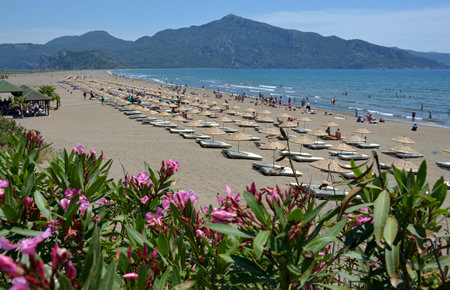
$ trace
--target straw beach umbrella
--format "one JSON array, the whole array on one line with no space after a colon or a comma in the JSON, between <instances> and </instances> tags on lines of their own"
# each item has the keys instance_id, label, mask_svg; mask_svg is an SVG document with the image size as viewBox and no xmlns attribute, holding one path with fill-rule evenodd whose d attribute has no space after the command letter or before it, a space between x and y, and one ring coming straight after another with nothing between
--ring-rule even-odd
<instances>
[{"instance_id":1,"label":"straw beach umbrella","mask_svg":"<svg viewBox=\"0 0 450 290\"><path fill-rule=\"evenodd\" d=\"M286 145L280 143L280 142L274 141L276 142L270 142L263 145L259 147L259 149L264 150L272 150L273 152L273 167L275 163L275 151L278 150L284 150L286 147Z\"/></svg>"},{"instance_id":2,"label":"straw beach umbrella","mask_svg":"<svg viewBox=\"0 0 450 290\"><path fill-rule=\"evenodd\" d=\"M205 120L206 122L206 117L211 115L212 113L210 111L206 110L201 112L197 115L201 116L205 116Z\"/></svg>"},{"instance_id":3,"label":"straw beach umbrella","mask_svg":"<svg viewBox=\"0 0 450 290\"><path fill-rule=\"evenodd\" d=\"M337 160L328 158L310 163L311 166L328 172L331 173L331 172L336 173L347 173L351 172L351 170L344 167L344 165L338 161Z\"/></svg>"},{"instance_id":4,"label":"straw beach umbrella","mask_svg":"<svg viewBox=\"0 0 450 290\"><path fill-rule=\"evenodd\" d=\"M414 143L416 142L411 139L405 136L401 136L393 138L391 140L398 143L407 144L416 144Z\"/></svg>"},{"instance_id":5,"label":"straw beach umbrella","mask_svg":"<svg viewBox=\"0 0 450 290\"><path fill-rule=\"evenodd\" d=\"M258 114L265 115L271 114L272 112L266 109L265 110L258 112Z\"/></svg>"},{"instance_id":6,"label":"straw beach umbrella","mask_svg":"<svg viewBox=\"0 0 450 290\"><path fill-rule=\"evenodd\" d=\"M412 162L408 160L399 159L395 161L391 164L394 166L398 169L400 170L411 171L414 173L417 173L419 168L417 165Z\"/></svg>"},{"instance_id":7,"label":"straw beach umbrella","mask_svg":"<svg viewBox=\"0 0 450 290\"><path fill-rule=\"evenodd\" d=\"M401 153L410 154L420 154L416 150L409 146L405 145L400 145L402 146L397 146L389 149L392 151Z\"/></svg>"},{"instance_id":8,"label":"straw beach umbrella","mask_svg":"<svg viewBox=\"0 0 450 290\"><path fill-rule=\"evenodd\" d=\"M318 138L324 136L329 136L327 135L329 134L324 131L319 129L315 129L315 130L308 132L307 134L314 136L316 136L318 141Z\"/></svg>"},{"instance_id":9,"label":"straw beach umbrella","mask_svg":"<svg viewBox=\"0 0 450 290\"><path fill-rule=\"evenodd\" d=\"M364 134L369 134L373 133L365 128L359 128L354 130L351 132L361 134L361 136Z\"/></svg>"},{"instance_id":10,"label":"straw beach umbrella","mask_svg":"<svg viewBox=\"0 0 450 290\"><path fill-rule=\"evenodd\" d=\"M170 113L166 112L162 112L158 114L159 117L163 117L164 122L166 117L170 117L172 115Z\"/></svg>"},{"instance_id":11,"label":"straw beach umbrella","mask_svg":"<svg viewBox=\"0 0 450 290\"><path fill-rule=\"evenodd\" d=\"M228 123L233 122L233 120L226 116L222 116L218 118L217 117L216 122L222 122L222 127L224 127L224 123Z\"/></svg>"},{"instance_id":12,"label":"straw beach umbrella","mask_svg":"<svg viewBox=\"0 0 450 290\"><path fill-rule=\"evenodd\" d=\"M328 121L328 122L321 124L321 126L326 127L336 127L340 126L336 123L331 121Z\"/></svg>"},{"instance_id":13,"label":"straw beach umbrella","mask_svg":"<svg viewBox=\"0 0 450 290\"><path fill-rule=\"evenodd\" d=\"M226 137L224 138L227 140L233 141L237 141L238 143L238 153L239 151L239 145L240 141L251 141L252 139L252 137L248 135L241 132L235 132L237 133L233 133Z\"/></svg>"},{"instance_id":14,"label":"straw beach umbrella","mask_svg":"<svg viewBox=\"0 0 450 290\"><path fill-rule=\"evenodd\" d=\"M236 123L238 126L243 128L243 133L245 130L245 128L250 127L254 127L257 125L254 123L249 121L243 120L241 121L240 121Z\"/></svg>"},{"instance_id":15,"label":"straw beach umbrella","mask_svg":"<svg viewBox=\"0 0 450 290\"><path fill-rule=\"evenodd\" d=\"M445 149L442 151L450 153L450 148L446 148L448 149Z\"/></svg>"},{"instance_id":16,"label":"straw beach umbrella","mask_svg":"<svg viewBox=\"0 0 450 290\"><path fill-rule=\"evenodd\" d=\"M366 141L365 138L355 135L351 135L353 136L350 136L346 138L345 138L344 142L349 143L361 143Z\"/></svg>"},{"instance_id":17,"label":"straw beach umbrella","mask_svg":"<svg viewBox=\"0 0 450 290\"><path fill-rule=\"evenodd\" d=\"M264 129L260 131L260 133L271 136L277 136L281 135L280 131L277 129L272 127L270 128L264 128Z\"/></svg>"},{"instance_id":18,"label":"straw beach umbrella","mask_svg":"<svg viewBox=\"0 0 450 290\"><path fill-rule=\"evenodd\" d=\"M334 150L342 152L356 152L356 150L352 147L344 143L340 143L333 145L334 146L328 148L328 150Z\"/></svg>"},{"instance_id":19,"label":"straw beach umbrella","mask_svg":"<svg viewBox=\"0 0 450 290\"><path fill-rule=\"evenodd\" d=\"M216 135L220 135L227 134L224 131L215 127L212 127L205 129L201 131L204 134L211 135L213 139L212 140L214 143L214 136Z\"/></svg>"},{"instance_id":20,"label":"straw beach umbrella","mask_svg":"<svg viewBox=\"0 0 450 290\"><path fill-rule=\"evenodd\" d=\"M194 120L191 121L190 121L186 123L185 124L186 127L201 127L204 125L199 122Z\"/></svg>"},{"instance_id":21,"label":"straw beach umbrella","mask_svg":"<svg viewBox=\"0 0 450 290\"><path fill-rule=\"evenodd\" d=\"M186 119L182 117L183 116L178 115L170 119L173 121L177 121L177 126L179 126L179 122L182 121L183 121Z\"/></svg>"},{"instance_id":22,"label":"straw beach umbrella","mask_svg":"<svg viewBox=\"0 0 450 290\"><path fill-rule=\"evenodd\" d=\"M303 145L314 144L314 141L307 137L308 136L301 135L299 135L295 137L291 139L290 138L290 142L301 145L300 148L300 154L302 151Z\"/></svg>"}]
</instances>

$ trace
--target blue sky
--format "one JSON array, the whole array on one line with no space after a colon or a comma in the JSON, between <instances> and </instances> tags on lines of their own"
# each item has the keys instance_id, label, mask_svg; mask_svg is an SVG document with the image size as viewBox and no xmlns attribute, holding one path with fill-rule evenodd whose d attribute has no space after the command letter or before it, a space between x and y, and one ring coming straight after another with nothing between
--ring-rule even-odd
<instances>
[{"instance_id":1,"label":"blue sky","mask_svg":"<svg viewBox=\"0 0 450 290\"><path fill-rule=\"evenodd\" d=\"M157 1L147 0L89 0L39 0L2 0L3 13L0 19L0 43L16 43L27 42L43 44L56 37L67 35L79 35L94 30L104 30L116 37L127 40L134 40L145 35L150 36L163 29L187 27L193 25L200 25L221 18L230 13L284 28L321 33L325 36L335 35L345 39L362 39L379 45L424 51L450 52L450 0L322 0L318 1L290 0L267 1L263 0L161 0ZM12 13L5 13L5 7Z\"/></svg>"}]
</instances>

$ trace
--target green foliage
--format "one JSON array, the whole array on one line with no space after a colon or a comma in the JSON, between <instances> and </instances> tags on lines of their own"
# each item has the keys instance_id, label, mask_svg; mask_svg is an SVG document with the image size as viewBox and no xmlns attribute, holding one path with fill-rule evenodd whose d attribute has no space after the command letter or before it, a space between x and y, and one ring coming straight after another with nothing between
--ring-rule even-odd
<instances>
[{"instance_id":1,"label":"green foliage","mask_svg":"<svg viewBox=\"0 0 450 290\"><path fill-rule=\"evenodd\" d=\"M447 191L442 178L431 188L426 182L426 163L422 163L417 175L392 168L397 186L388 186L385 172L373 177L371 165L364 171L354 168L356 179L347 183L354 188L335 210L324 211L328 201L319 203L299 186L283 192L279 187L258 189L253 184L241 195L235 195L227 187L227 195L219 200L218 207L196 209L195 204L198 197L195 193L174 190L172 177L177 171L178 163L168 160L155 172L145 163L145 170L136 176L128 175L116 183L107 177L112 161L79 145L54 157L45 168L39 164L39 158L45 148L36 134L30 132L19 137L13 136L6 139L9 143L8 149L0 152L0 229L1 245L5 251L1 255L4 274L1 278L0 285L6 287L19 276L35 282L32 286L43 289L90 289L245 288L314 289L318 287L332 289L365 288L437 288L442 286L449 272L450 260L444 253L448 236L442 236L442 221L450 212L442 207ZM10 269L18 269L13 275Z\"/></svg>"}]
</instances>

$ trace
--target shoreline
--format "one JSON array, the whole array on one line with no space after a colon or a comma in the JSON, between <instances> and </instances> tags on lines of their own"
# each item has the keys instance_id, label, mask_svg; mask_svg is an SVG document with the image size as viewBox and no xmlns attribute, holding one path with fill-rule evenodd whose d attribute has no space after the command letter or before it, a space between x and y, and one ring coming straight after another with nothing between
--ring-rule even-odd
<instances>
[{"instance_id":1,"label":"shoreline","mask_svg":"<svg viewBox=\"0 0 450 290\"><path fill-rule=\"evenodd\" d=\"M370 110L362 110L374 115L378 115L377 119L381 119L400 122L412 125L416 123L421 126L435 127L439 128L450 129L450 124L447 124L443 121L435 120L422 117L418 117L415 121L412 121L410 116L396 114L394 113L381 113L376 111ZM126 79L144 81L152 84L169 86L172 85L177 85L177 83L170 83L158 82L137 77L130 77L121 75L113 72L114 71L141 70L148 70L146 69L117 69L113 70L105 70L105 72L113 76L114 76ZM332 112L338 114L343 114L347 116L355 116L351 112L338 110L333 108L318 105L320 106L313 107L322 111ZM190 87L188 83L188 88L199 90L203 90L207 91L209 90L198 87L191 86ZM292 105L295 106L299 109L303 109L297 101L297 102ZM257 99L256 95L246 95L246 96L256 100ZM233 93L225 91L220 92L226 95L230 95ZM283 105L287 105L283 99ZM150 69L153 70L158 70L156 69Z\"/></svg>"},{"instance_id":2,"label":"shoreline","mask_svg":"<svg viewBox=\"0 0 450 290\"><path fill-rule=\"evenodd\" d=\"M234 193L241 192L254 181L258 188L279 185L283 190L289 183L294 181L292 177L265 176L252 168L252 161L228 159L223 156L219 150L202 148L195 141L184 139L176 134L170 134L167 130L142 124L130 119L119 111L109 106L102 106L99 100L84 100L81 91L59 83L67 75L83 74L90 79L118 82L132 86L160 89L162 84L152 83L142 80L115 77L104 70L72 71L26 74L13 76L8 81L17 84L24 84L34 87L41 85L53 85L61 98L61 106L59 110L50 112L50 116L34 118L16 119L19 124L29 129L37 129L56 150L70 149L80 143L97 151L103 151L107 159L113 159L110 176L116 180L123 177L124 171L135 175L144 169L144 162L148 163L153 170L158 170L162 160L171 159L180 162L180 171L175 177L177 183L175 188L187 191L192 190L200 195L200 201L202 205L216 204L217 194L226 195L225 185L229 186ZM287 112L295 118L307 115L313 121L305 124L307 128L324 130L321 124L327 121L334 121L339 124L344 136L350 136L353 130L361 127L369 129L373 134L367 135L368 142L380 144L379 156L382 163L392 163L396 158L380 153L400 144L391 141L392 137L407 136L417 142L411 146L426 157L410 161L419 165L423 159L427 161L427 180L431 186L442 176L446 181L450 181L450 171L438 168L435 161L450 161L450 154L442 151L450 145L450 129L429 126L420 126L417 132L410 131L410 124L394 121L376 125L355 123L354 116L346 114L325 115L320 109L316 115L302 114L301 110L288 111L283 108L274 108L258 105L256 108L252 100L246 98L244 103L231 102L231 106L236 105L241 106L237 111L242 112L247 108L253 108L259 111L266 109L270 110L273 118L280 113ZM304 163L294 162L295 169L302 172L301 182L307 184L319 184L327 178L327 174ZM240 142L241 150L255 153L261 155L264 163L272 163L272 151L258 149L253 142ZM187 88L186 94L199 93L199 97L209 102L216 101L211 91ZM314 156L329 158L328 150L315 150L303 149ZM244 132L259 137L266 142L265 136L247 127ZM294 143L291 150L298 151L299 145ZM358 149L359 152L371 155L370 150L366 151ZM341 115L347 116L343 120L334 118ZM237 142L229 142L235 150ZM217 136L216 140L223 141L223 136ZM450 204L450 196L446 200L446 205ZM202 98L203 93L207 93L209 97ZM334 174L334 179L340 181L339 177ZM391 180L393 175L387 174Z\"/></svg>"}]
</instances>

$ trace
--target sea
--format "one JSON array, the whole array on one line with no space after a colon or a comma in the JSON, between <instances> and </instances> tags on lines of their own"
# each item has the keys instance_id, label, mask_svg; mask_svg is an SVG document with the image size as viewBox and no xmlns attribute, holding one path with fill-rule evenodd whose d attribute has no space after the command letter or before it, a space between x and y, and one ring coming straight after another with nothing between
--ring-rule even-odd
<instances>
[{"instance_id":1,"label":"sea","mask_svg":"<svg viewBox=\"0 0 450 290\"><path fill-rule=\"evenodd\" d=\"M257 98L260 93L267 97L271 96L281 98L284 103L288 103L290 98L292 104L300 105L303 99L310 102L312 108L318 108L330 111L362 115L369 113L380 119L392 120L450 128L450 70L364 70L312 69L141 69L137 70L112 70L108 72L128 78L140 79L163 84L176 84L196 88L202 88L219 91L224 93L243 94ZM416 112L415 122L412 121L412 111ZM336 101L334 105L330 102L334 97Z\"/></svg>"}]
</instances>

